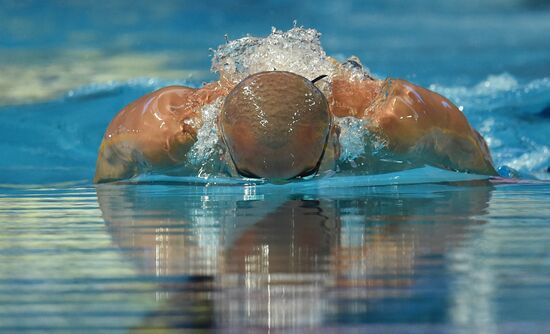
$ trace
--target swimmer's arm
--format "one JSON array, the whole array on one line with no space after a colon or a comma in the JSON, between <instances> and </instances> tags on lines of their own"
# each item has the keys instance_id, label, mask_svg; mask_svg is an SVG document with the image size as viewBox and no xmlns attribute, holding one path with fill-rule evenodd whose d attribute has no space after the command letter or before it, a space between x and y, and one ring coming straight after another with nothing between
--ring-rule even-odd
<instances>
[{"instance_id":1,"label":"swimmer's arm","mask_svg":"<svg viewBox=\"0 0 550 334\"><path fill-rule=\"evenodd\" d=\"M376 132L387 141L388 147L394 152L407 155L415 160L443 168L466 172L470 172L489 175L497 175L486 143L482 136L472 128L463 114L451 101L436 93L402 80L387 80L381 92L381 99L374 102L373 107L366 115L370 120L370 130Z\"/></svg>"},{"instance_id":2,"label":"swimmer's arm","mask_svg":"<svg viewBox=\"0 0 550 334\"><path fill-rule=\"evenodd\" d=\"M160 172L166 172L171 171L177 175L188 172L185 164L186 160L187 154L196 141L196 133L191 129L183 127L182 130L166 138L158 137L152 137L130 133L124 134L120 134L112 138L104 138L99 150L96 166L96 173L94 179L94 183L100 183L111 182L130 178L145 173L153 171Z\"/></svg>"},{"instance_id":3,"label":"swimmer's arm","mask_svg":"<svg viewBox=\"0 0 550 334\"><path fill-rule=\"evenodd\" d=\"M331 111L336 117L354 117L366 120L366 128L383 142L390 153L413 161L419 164L430 164L448 169L492 175L496 174L489 151L484 139L472 128L460 110L444 97L436 93L402 80L355 80L345 77L335 77L332 82L332 94L329 100Z\"/></svg>"},{"instance_id":4,"label":"swimmer's arm","mask_svg":"<svg viewBox=\"0 0 550 334\"><path fill-rule=\"evenodd\" d=\"M96 171L93 183L102 183L111 182L123 179L127 179L139 174L142 170L141 166L131 154L137 154L137 150L134 149L135 143L129 138L124 139L120 138L116 138L116 140L105 138L102 142L99 151L98 157L96 163Z\"/></svg>"},{"instance_id":5,"label":"swimmer's arm","mask_svg":"<svg viewBox=\"0 0 550 334\"><path fill-rule=\"evenodd\" d=\"M166 87L144 96L130 104L120 111L113 119L107 130L100 147L96 166L95 183L109 182L129 178L153 170L160 170L175 167L182 164L187 152L196 140L194 129L186 124L184 120L197 116L194 103L193 94L195 90L187 87L171 86Z\"/></svg>"},{"instance_id":6,"label":"swimmer's arm","mask_svg":"<svg viewBox=\"0 0 550 334\"><path fill-rule=\"evenodd\" d=\"M96 163L96 170L95 175L93 181L95 183L102 183L111 182L132 177L136 174L128 164L121 163L120 161L114 161L110 160L108 156L104 153L100 153Z\"/></svg>"},{"instance_id":7,"label":"swimmer's arm","mask_svg":"<svg viewBox=\"0 0 550 334\"><path fill-rule=\"evenodd\" d=\"M197 139L197 132L202 120L200 109L205 105L211 103L216 99L227 94L231 87L231 83L223 81L208 84L199 89L180 86L169 86L142 97L126 107L114 118L106 132L100 148L96 165L95 183L109 182L129 178L145 172L153 171L168 173L172 175L182 175L189 172L186 166L187 154ZM126 129L120 133L119 129Z\"/></svg>"}]
</instances>

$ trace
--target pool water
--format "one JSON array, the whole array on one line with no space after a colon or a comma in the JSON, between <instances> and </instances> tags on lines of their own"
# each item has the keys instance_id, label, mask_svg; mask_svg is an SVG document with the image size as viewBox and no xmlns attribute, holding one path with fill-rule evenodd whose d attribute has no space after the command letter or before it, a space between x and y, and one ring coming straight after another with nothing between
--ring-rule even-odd
<instances>
[{"instance_id":1,"label":"pool water","mask_svg":"<svg viewBox=\"0 0 550 334\"><path fill-rule=\"evenodd\" d=\"M343 2L323 1L211 2L129 1L0 1L0 219L0 332L138 332L455 333L542 333L550 329L550 144L550 10L544 1L497 0L475 1L411 1L406 10L400 1ZM91 182L101 136L113 115L132 100L159 87L175 83L196 86L213 79L208 49L224 43L224 33L233 39L249 34L266 37L274 26L287 31L294 23L321 31L324 50L341 61L354 54L378 77L403 77L449 97L486 138L503 180L450 172L429 167L380 175L336 176L282 185L227 179L148 177L94 187Z\"/></svg>"},{"instance_id":2,"label":"pool water","mask_svg":"<svg viewBox=\"0 0 550 334\"><path fill-rule=\"evenodd\" d=\"M480 181L462 183L333 188L322 190L307 189L283 192L275 188L256 186L205 187L201 185L108 185L97 187L46 188L3 191L1 204L2 234L0 241L0 328L6 332L21 330L85 332L171 329L175 332L193 329L216 330L239 333L290 330L297 332L439 333L444 332L492 333L543 332L550 326L547 316L550 305L550 214L548 185L493 185Z\"/></svg>"}]
</instances>

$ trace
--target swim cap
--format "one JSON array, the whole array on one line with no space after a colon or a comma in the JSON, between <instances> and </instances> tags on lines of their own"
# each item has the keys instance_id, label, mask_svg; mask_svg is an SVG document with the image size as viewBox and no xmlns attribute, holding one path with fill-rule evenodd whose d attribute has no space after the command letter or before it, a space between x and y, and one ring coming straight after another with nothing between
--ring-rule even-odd
<instances>
[{"instance_id":1,"label":"swim cap","mask_svg":"<svg viewBox=\"0 0 550 334\"><path fill-rule=\"evenodd\" d=\"M304 176L316 172L325 148L331 124L331 119L326 98L322 93L311 81L294 73L279 71L270 71L250 75L238 84L229 94L225 100L219 120L221 132L232 159L239 173L244 176L274 179L288 179L299 176Z\"/></svg>"}]
</instances>

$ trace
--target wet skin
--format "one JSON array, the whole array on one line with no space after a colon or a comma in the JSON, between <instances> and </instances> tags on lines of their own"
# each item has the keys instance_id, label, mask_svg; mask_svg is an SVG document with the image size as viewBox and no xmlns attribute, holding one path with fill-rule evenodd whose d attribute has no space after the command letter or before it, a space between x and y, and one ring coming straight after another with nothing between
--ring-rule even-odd
<instances>
[{"instance_id":1,"label":"wet skin","mask_svg":"<svg viewBox=\"0 0 550 334\"><path fill-rule=\"evenodd\" d=\"M227 97L218 122L219 131L229 153L221 157L230 168L245 176L273 179L288 179L332 168L339 156L338 128L332 124L331 118L349 116L366 120L365 127L385 144L388 150L408 159L452 170L490 175L496 175L488 148L484 140L470 125L461 111L443 96L403 80L354 79L344 72L331 78L331 93L325 98L316 87L304 78L292 73L272 71L254 74L237 84L222 79L198 89L178 86L166 87L140 98L123 109L113 120L106 131L98 157L94 182L98 183L118 180L153 171L189 175L186 165L187 154L197 139L197 133L202 124L200 109L221 97Z\"/></svg>"},{"instance_id":2,"label":"wet skin","mask_svg":"<svg viewBox=\"0 0 550 334\"><path fill-rule=\"evenodd\" d=\"M171 86L160 89L144 96L133 102L121 110L109 124L100 147L96 167L94 182L99 183L129 178L150 170L160 171L178 168L185 171L185 163L188 152L197 139L197 133L202 122L200 108L229 93L229 86L222 82L216 82L197 89L180 86Z\"/></svg>"},{"instance_id":3,"label":"wet skin","mask_svg":"<svg viewBox=\"0 0 550 334\"><path fill-rule=\"evenodd\" d=\"M352 116L366 120L366 128L384 141L390 151L423 163L446 169L489 175L496 175L489 149L483 137L471 126L462 112L448 99L436 93L406 81L398 79L351 81L344 78L333 78L332 94L329 99L331 112L336 116Z\"/></svg>"}]
</instances>

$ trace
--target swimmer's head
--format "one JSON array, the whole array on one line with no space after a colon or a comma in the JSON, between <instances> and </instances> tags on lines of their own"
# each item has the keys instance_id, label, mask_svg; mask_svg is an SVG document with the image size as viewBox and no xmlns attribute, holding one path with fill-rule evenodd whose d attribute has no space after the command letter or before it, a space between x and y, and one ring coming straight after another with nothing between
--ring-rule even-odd
<instances>
[{"instance_id":1,"label":"swimmer's head","mask_svg":"<svg viewBox=\"0 0 550 334\"><path fill-rule=\"evenodd\" d=\"M301 76L290 72L274 71L254 74L241 81L230 93L225 100L219 121L222 134L232 159L239 173L244 176L274 179L288 179L315 173L321 161L331 127L331 119L326 98L312 82Z\"/></svg>"}]
</instances>

